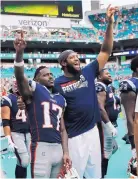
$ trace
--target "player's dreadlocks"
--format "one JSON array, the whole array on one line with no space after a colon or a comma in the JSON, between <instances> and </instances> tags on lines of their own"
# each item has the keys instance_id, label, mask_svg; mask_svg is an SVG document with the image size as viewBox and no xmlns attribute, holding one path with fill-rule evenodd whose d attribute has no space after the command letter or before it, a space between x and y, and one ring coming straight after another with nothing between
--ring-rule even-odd
<instances>
[{"instance_id":1,"label":"player's dreadlocks","mask_svg":"<svg viewBox=\"0 0 138 179\"><path fill-rule=\"evenodd\" d=\"M41 66L37 68L35 72L33 80L35 80L35 79L39 73L42 69L47 68L46 66Z\"/></svg>"},{"instance_id":2,"label":"player's dreadlocks","mask_svg":"<svg viewBox=\"0 0 138 179\"><path fill-rule=\"evenodd\" d=\"M136 56L136 57L132 59L131 64L131 70L134 72L136 72L136 70L138 67L138 56Z\"/></svg>"}]
</instances>

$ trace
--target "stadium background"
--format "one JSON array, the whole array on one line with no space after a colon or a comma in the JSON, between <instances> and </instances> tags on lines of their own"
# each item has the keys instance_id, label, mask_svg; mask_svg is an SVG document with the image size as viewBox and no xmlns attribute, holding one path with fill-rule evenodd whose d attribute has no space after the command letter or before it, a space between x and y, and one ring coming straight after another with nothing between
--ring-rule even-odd
<instances>
[{"instance_id":1,"label":"stadium background","mask_svg":"<svg viewBox=\"0 0 138 179\"><path fill-rule=\"evenodd\" d=\"M2 21L0 28L1 34L1 67L1 95L5 95L7 92L10 84L10 80L13 76L14 73L13 68L13 60L15 56L15 51L13 47L13 41L18 34L17 31L21 28L25 30L25 38L27 42L27 47L24 54L25 64L25 72L30 80L33 76L35 69L41 65L45 65L50 67L55 77L59 76L62 72L57 60L60 52L66 49L72 49L78 52L81 62L82 67L94 60L95 60L100 50L106 27L106 22L105 9L99 9L100 5L98 0L90 3L91 7L89 7L91 11L85 11L81 5L85 2L77 1L53 1L42 2L32 1L31 2L25 1L21 2L17 1L16 2L10 1L2 1L1 5ZM118 95L118 85L121 80L129 78L131 76L130 63L131 59L138 54L138 4L137 4L120 7L120 13L115 15L114 40L114 48L107 65L114 80L113 84L116 88L116 92ZM119 125L118 129L119 133L117 140L119 144L119 150L112 156L107 177L112 178L127 178L127 173L126 175L128 161L131 157L130 150L130 146L125 144L121 139L126 131L122 113L118 120ZM1 166L6 172L9 178L14 177L14 170L16 158L8 154L2 155ZM3 136L1 140L1 154L5 153L2 149L6 148L7 144ZM13 167L8 168L9 165Z\"/></svg>"}]
</instances>

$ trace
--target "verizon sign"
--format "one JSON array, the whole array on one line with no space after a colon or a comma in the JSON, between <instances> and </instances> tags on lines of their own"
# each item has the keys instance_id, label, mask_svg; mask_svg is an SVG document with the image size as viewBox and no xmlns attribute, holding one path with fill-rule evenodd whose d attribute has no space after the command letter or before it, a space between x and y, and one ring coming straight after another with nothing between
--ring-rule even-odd
<instances>
[{"instance_id":1,"label":"verizon sign","mask_svg":"<svg viewBox=\"0 0 138 179\"><path fill-rule=\"evenodd\" d=\"M56 18L37 17L31 16L21 16L17 15L19 16L13 15L1 15L1 25L10 26L20 26L18 27L27 26L31 26L43 28L70 28L71 26L71 24L70 19Z\"/></svg>"}]
</instances>

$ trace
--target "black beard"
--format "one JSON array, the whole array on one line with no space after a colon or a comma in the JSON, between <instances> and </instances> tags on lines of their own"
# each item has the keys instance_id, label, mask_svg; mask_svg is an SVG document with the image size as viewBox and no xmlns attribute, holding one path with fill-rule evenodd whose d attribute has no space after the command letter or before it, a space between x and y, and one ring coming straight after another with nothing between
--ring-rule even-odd
<instances>
[{"instance_id":1,"label":"black beard","mask_svg":"<svg viewBox=\"0 0 138 179\"><path fill-rule=\"evenodd\" d=\"M111 81L107 80L103 80L104 84L108 85L107 86L112 83Z\"/></svg>"},{"instance_id":2,"label":"black beard","mask_svg":"<svg viewBox=\"0 0 138 179\"><path fill-rule=\"evenodd\" d=\"M72 75L76 76L80 75L81 71L82 70L77 71L79 70L74 69L72 65L68 64L66 65L68 66L66 66L69 73L74 74Z\"/></svg>"}]
</instances>

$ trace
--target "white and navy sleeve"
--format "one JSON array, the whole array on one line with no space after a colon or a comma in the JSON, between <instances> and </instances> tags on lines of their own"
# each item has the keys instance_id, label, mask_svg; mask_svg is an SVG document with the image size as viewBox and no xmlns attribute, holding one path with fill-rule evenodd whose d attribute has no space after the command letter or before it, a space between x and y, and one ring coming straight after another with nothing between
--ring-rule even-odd
<instances>
[{"instance_id":1,"label":"white and navy sleeve","mask_svg":"<svg viewBox=\"0 0 138 179\"><path fill-rule=\"evenodd\" d=\"M119 87L121 93L125 92L129 92L130 91L136 92L136 87L134 83L132 81L128 80L122 80L124 81L120 82Z\"/></svg>"},{"instance_id":2,"label":"white and navy sleeve","mask_svg":"<svg viewBox=\"0 0 138 179\"><path fill-rule=\"evenodd\" d=\"M98 82L95 84L95 88L97 93L105 91L106 93L106 88L105 84L101 83L103 82Z\"/></svg>"},{"instance_id":3,"label":"white and navy sleeve","mask_svg":"<svg viewBox=\"0 0 138 179\"><path fill-rule=\"evenodd\" d=\"M1 107L8 106L10 109L12 107L12 103L11 99L7 96L3 96L1 99Z\"/></svg>"},{"instance_id":4,"label":"white and navy sleeve","mask_svg":"<svg viewBox=\"0 0 138 179\"><path fill-rule=\"evenodd\" d=\"M32 80L29 81L29 85L34 93L35 90L36 88L36 82Z\"/></svg>"}]
</instances>

